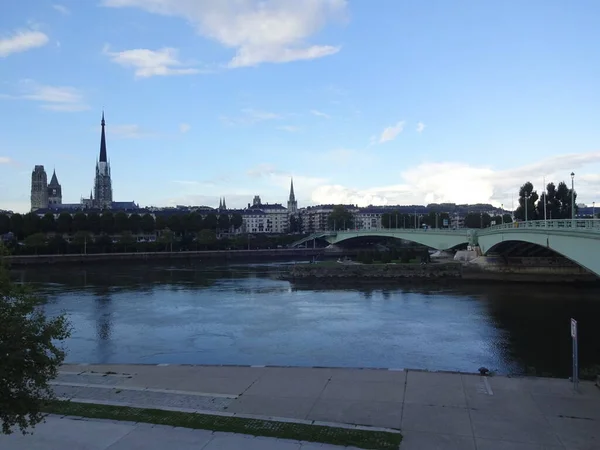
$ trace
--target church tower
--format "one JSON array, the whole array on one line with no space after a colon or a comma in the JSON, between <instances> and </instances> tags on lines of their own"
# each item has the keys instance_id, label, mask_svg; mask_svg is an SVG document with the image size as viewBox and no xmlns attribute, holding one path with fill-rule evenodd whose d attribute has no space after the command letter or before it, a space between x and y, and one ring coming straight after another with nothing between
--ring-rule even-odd
<instances>
[{"instance_id":1,"label":"church tower","mask_svg":"<svg viewBox=\"0 0 600 450\"><path fill-rule=\"evenodd\" d=\"M43 165L36 165L32 173L31 184L31 211L48 207L48 193L47 176Z\"/></svg>"},{"instance_id":2,"label":"church tower","mask_svg":"<svg viewBox=\"0 0 600 450\"><path fill-rule=\"evenodd\" d=\"M58 181L55 170L54 169L51 181L47 188L48 202L49 207L51 208L55 205L62 205L62 190L61 186Z\"/></svg>"},{"instance_id":3,"label":"church tower","mask_svg":"<svg viewBox=\"0 0 600 450\"><path fill-rule=\"evenodd\" d=\"M99 208L110 208L113 200L110 164L107 159L106 141L105 134L105 124L104 113L103 111L101 122L101 132L100 155L96 165L96 171L94 187L94 196L93 206Z\"/></svg>"},{"instance_id":4,"label":"church tower","mask_svg":"<svg viewBox=\"0 0 600 450\"><path fill-rule=\"evenodd\" d=\"M296 214L298 209L297 206L297 202L295 198L293 182L293 178L292 177L291 181L289 198L287 204L288 213L291 214Z\"/></svg>"}]
</instances>

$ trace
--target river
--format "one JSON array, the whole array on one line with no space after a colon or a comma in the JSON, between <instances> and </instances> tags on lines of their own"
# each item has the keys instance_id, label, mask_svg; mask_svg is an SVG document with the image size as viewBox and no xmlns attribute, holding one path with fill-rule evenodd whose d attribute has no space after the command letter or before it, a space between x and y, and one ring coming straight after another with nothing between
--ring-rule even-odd
<instances>
[{"instance_id":1,"label":"river","mask_svg":"<svg viewBox=\"0 0 600 450\"><path fill-rule=\"evenodd\" d=\"M569 320L573 316L579 321L580 341L580 367L585 368L600 363L600 289L570 285L518 284L468 284L417 286L393 283L347 283L325 287L310 283L295 284L278 280L275 275L286 265L273 263L236 265L132 265L26 268L15 273L20 280L33 284L46 299L44 307L50 316L66 311L73 327L72 337L66 342L68 353L67 362L79 363L210 364L362 367L473 371L483 366L500 373L526 373L567 377L571 366L571 344Z\"/></svg>"}]
</instances>

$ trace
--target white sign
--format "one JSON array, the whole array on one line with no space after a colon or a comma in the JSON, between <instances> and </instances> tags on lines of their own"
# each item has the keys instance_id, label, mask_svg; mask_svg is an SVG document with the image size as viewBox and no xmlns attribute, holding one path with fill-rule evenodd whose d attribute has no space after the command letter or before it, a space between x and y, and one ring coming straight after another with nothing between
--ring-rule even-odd
<instances>
[{"instance_id":1,"label":"white sign","mask_svg":"<svg viewBox=\"0 0 600 450\"><path fill-rule=\"evenodd\" d=\"M443 226L448 226L448 219L443 219Z\"/></svg>"},{"instance_id":2,"label":"white sign","mask_svg":"<svg viewBox=\"0 0 600 450\"><path fill-rule=\"evenodd\" d=\"M577 336L577 322L575 319L571 319L571 336L572 338L576 338Z\"/></svg>"}]
</instances>

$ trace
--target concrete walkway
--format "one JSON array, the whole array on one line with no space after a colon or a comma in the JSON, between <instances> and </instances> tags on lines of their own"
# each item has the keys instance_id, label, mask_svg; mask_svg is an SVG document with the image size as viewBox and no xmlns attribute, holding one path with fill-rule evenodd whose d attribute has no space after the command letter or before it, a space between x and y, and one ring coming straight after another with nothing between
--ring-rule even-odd
<instances>
[{"instance_id":1,"label":"concrete walkway","mask_svg":"<svg viewBox=\"0 0 600 450\"><path fill-rule=\"evenodd\" d=\"M208 431L155 425L92 419L61 418L56 416L49 416L44 424L40 424L33 435L14 434L7 436L0 435L0 449L5 450L162 450L168 449L177 450L341 450L350 448L296 441Z\"/></svg>"},{"instance_id":2,"label":"concrete walkway","mask_svg":"<svg viewBox=\"0 0 600 450\"><path fill-rule=\"evenodd\" d=\"M504 449L567 449L571 450L600 449L600 390L591 382L581 382L577 393L567 380L535 378L482 377L477 375L362 369L293 368L215 366L128 366L124 365L94 366L65 366L55 388L58 395L70 398L119 404L171 408L233 415L289 418L310 423L329 422L400 429L405 438L400 450L431 449L489 450Z\"/></svg>"}]
</instances>

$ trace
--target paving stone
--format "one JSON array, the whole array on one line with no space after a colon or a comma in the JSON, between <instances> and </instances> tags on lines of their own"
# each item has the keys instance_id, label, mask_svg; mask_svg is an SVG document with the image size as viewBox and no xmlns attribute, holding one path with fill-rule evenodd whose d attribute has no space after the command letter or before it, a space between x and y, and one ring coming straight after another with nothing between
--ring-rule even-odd
<instances>
[{"instance_id":1,"label":"paving stone","mask_svg":"<svg viewBox=\"0 0 600 450\"><path fill-rule=\"evenodd\" d=\"M400 448L402 450L476 450L474 439L469 436L450 435L426 432L410 431L404 431L403 438Z\"/></svg>"},{"instance_id":2,"label":"paving stone","mask_svg":"<svg viewBox=\"0 0 600 450\"><path fill-rule=\"evenodd\" d=\"M117 442L110 446L108 450L164 450L169 448L179 450L196 450L200 449L213 439L213 432L209 430L196 430L183 428L162 426L156 426L149 429L146 427L138 427L122 438Z\"/></svg>"},{"instance_id":3,"label":"paving stone","mask_svg":"<svg viewBox=\"0 0 600 450\"><path fill-rule=\"evenodd\" d=\"M230 404L227 410L229 412L267 416L305 419L315 402L314 398L292 397L270 397L262 395L254 395L244 394Z\"/></svg>"},{"instance_id":4,"label":"paving stone","mask_svg":"<svg viewBox=\"0 0 600 450\"><path fill-rule=\"evenodd\" d=\"M321 421L373 426L399 429L401 420L402 408L401 403L385 402L374 402L324 399L320 398L315 404L306 418Z\"/></svg>"},{"instance_id":5,"label":"paving stone","mask_svg":"<svg viewBox=\"0 0 600 450\"><path fill-rule=\"evenodd\" d=\"M469 411L463 408L422 405L416 404L405 404L403 413L401 429L404 430L438 433L452 435L473 436L469 415Z\"/></svg>"},{"instance_id":6,"label":"paving stone","mask_svg":"<svg viewBox=\"0 0 600 450\"><path fill-rule=\"evenodd\" d=\"M325 399L344 400L367 401L377 401L402 402L404 395L404 385L399 383L358 381L351 381L331 380L326 386L320 398Z\"/></svg>"}]
</instances>

